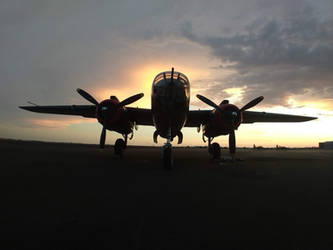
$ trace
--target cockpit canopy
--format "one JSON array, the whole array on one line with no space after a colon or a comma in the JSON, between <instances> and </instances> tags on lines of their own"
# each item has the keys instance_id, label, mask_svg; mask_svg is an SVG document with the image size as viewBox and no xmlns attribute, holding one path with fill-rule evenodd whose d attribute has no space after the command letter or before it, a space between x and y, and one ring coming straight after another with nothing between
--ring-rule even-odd
<instances>
[{"instance_id":1,"label":"cockpit canopy","mask_svg":"<svg viewBox=\"0 0 333 250\"><path fill-rule=\"evenodd\" d=\"M188 88L189 86L189 81L187 77L183 74L179 72L174 72L173 75L173 79L176 80L177 80L184 85L185 88ZM172 73L171 71L167 71L165 72L159 73L155 78L153 82L153 86L154 86L160 82L162 80L166 79L171 79L171 75Z\"/></svg>"}]
</instances>

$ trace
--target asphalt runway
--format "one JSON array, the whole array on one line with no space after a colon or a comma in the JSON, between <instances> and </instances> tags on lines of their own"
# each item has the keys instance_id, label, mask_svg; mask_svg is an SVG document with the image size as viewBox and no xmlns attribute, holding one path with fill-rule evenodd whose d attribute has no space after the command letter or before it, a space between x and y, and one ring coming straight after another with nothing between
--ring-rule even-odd
<instances>
[{"instance_id":1,"label":"asphalt runway","mask_svg":"<svg viewBox=\"0 0 333 250\"><path fill-rule=\"evenodd\" d=\"M94 145L29 142L5 140L0 140L1 160L0 174L1 178L1 249L39 248L44 249L97 249L102 248L121 249L249 249L254 247L258 249L333 249L333 163L333 151L313 149L291 150L258 150L240 149L237 154L243 161L232 163L211 161L205 148L174 148L175 165L173 171L165 171L160 164L160 148L129 147L122 158L115 158L111 147L101 150Z\"/></svg>"}]
</instances>

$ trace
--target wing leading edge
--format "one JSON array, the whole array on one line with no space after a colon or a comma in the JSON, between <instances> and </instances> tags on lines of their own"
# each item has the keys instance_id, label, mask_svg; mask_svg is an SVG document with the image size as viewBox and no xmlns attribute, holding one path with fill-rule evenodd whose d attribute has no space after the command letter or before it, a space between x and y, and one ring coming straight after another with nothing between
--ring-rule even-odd
<instances>
[{"instance_id":1,"label":"wing leading edge","mask_svg":"<svg viewBox=\"0 0 333 250\"><path fill-rule=\"evenodd\" d=\"M88 118L96 118L96 105L61 105L59 106L20 106L19 108L30 111L40 113L56 114L67 115L71 115L82 116ZM149 109L136 108L126 107L126 111L129 116L129 119L134 122L138 125L148 125L153 126L153 122L151 110Z\"/></svg>"},{"instance_id":2,"label":"wing leading edge","mask_svg":"<svg viewBox=\"0 0 333 250\"><path fill-rule=\"evenodd\" d=\"M243 122L241 123L245 123L266 122L302 122L317 119L316 117L303 116L295 115L284 114L274 113L263 112L251 111L244 111L243 114Z\"/></svg>"},{"instance_id":3,"label":"wing leading edge","mask_svg":"<svg viewBox=\"0 0 333 250\"><path fill-rule=\"evenodd\" d=\"M284 114L274 113L263 112L251 111L243 111L243 123L267 122L303 122L313 120L318 118L315 117L304 116ZM189 111L188 116L187 123L186 121L185 127L198 127L202 124L206 124L212 115L212 110L199 110L197 111Z\"/></svg>"},{"instance_id":4,"label":"wing leading edge","mask_svg":"<svg viewBox=\"0 0 333 250\"><path fill-rule=\"evenodd\" d=\"M19 108L30 111L40 113L56 114L69 115L76 115L85 117L90 118L96 118L96 106L94 105L61 105L59 106L20 106Z\"/></svg>"}]
</instances>

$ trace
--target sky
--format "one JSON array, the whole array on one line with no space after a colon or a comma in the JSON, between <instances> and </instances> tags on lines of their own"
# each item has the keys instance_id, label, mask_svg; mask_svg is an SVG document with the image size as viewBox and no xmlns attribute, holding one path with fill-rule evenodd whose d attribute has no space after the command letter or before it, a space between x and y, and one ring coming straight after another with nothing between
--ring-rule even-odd
<instances>
[{"instance_id":1,"label":"sky","mask_svg":"<svg viewBox=\"0 0 333 250\"><path fill-rule=\"evenodd\" d=\"M187 76L191 84L191 109L211 109L194 96L199 93L219 103L225 99L241 107L254 98L263 95L266 99L251 110L315 116L318 120L302 123L264 123L242 124L236 132L238 146L248 146L252 145L302 147L317 146L319 141L333 141L333 2L329 0L306 1L302 0L249 0L175 1L147 0L101 1L1 0L0 8L0 138L87 143L98 143L102 126L94 120L81 117L41 114L24 111L18 108L29 101L42 105L88 104L75 90L82 87L100 101L115 95L121 100L140 92L145 94L144 98L129 106L150 108L151 83L156 75L173 67ZM154 145L152 137L154 127L139 126L130 145ZM205 145L195 128L184 128L184 145ZM108 131L106 143L113 144L120 134ZM227 147L228 137L217 137L216 141ZM159 139L158 146L163 144L165 140Z\"/></svg>"}]
</instances>

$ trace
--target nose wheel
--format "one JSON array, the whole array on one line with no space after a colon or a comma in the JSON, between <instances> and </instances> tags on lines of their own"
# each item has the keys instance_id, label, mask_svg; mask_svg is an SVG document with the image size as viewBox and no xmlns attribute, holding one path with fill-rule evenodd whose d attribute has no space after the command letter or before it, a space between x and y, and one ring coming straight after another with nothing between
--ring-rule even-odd
<instances>
[{"instance_id":1,"label":"nose wheel","mask_svg":"<svg viewBox=\"0 0 333 250\"><path fill-rule=\"evenodd\" d=\"M171 129L169 128L167 135L167 141L162 148L162 162L164 169L169 170L171 170L173 165L172 148L172 146L170 142L171 140Z\"/></svg>"}]
</instances>

